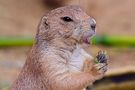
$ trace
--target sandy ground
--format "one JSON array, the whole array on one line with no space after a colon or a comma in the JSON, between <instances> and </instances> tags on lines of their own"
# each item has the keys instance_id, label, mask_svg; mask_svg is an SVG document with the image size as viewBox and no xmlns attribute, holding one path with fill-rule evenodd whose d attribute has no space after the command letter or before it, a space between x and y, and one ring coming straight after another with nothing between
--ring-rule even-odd
<instances>
[{"instance_id":1,"label":"sandy ground","mask_svg":"<svg viewBox=\"0 0 135 90\"><path fill-rule=\"evenodd\" d=\"M88 1L88 3L80 1L80 4L87 12L89 14L96 19L97 23L97 34L120 35L135 35L135 7L134 2L135 4L135 0L116 0L118 1L110 0L94 0ZM38 23L41 17L46 12L51 9L44 4L43 4L42 0L0 0L0 36L32 36L34 37ZM12 48L0 48L0 90L4 88L8 85L10 85L14 81L18 74L26 59L26 56L30 48L30 47L16 47ZM135 63L135 49L131 48L130 49L124 48L123 49L108 47L98 46L94 46L89 50L94 56L101 49L105 49L107 50L110 57L109 65L109 69L108 73L119 70L119 69L129 67L133 69L135 69L134 67ZM69 1L68 4L74 3L78 4L78 0L73 0L75 1ZM87 5L82 5L85 4Z\"/></svg>"}]
</instances>

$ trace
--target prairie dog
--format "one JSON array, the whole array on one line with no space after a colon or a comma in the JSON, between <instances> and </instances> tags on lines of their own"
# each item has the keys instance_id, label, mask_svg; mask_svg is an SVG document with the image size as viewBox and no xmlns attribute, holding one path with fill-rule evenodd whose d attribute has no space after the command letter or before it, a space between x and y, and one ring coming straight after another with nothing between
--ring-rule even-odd
<instances>
[{"instance_id":1,"label":"prairie dog","mask_svg":"<svg viewBox=\"0 0 135 90\"><path fill-rule=\"evenodd\" d=\"M38 30L36 35L36 39L34 44L28 56L25 64L18 78L13 85L11 89L12 90L83 90L89 85L93 83L94 81L99 79L103 77L106 70L107 65L106 67L105 63L101 63L95 64L92 56L84 50L89 47L90 39L93 35L95 35L96 26L96 22L93 18L89 16L78 6L64 6L66 7L61 7L53 10L43 16L38 26Z\"/></svg>"}]
</instances>

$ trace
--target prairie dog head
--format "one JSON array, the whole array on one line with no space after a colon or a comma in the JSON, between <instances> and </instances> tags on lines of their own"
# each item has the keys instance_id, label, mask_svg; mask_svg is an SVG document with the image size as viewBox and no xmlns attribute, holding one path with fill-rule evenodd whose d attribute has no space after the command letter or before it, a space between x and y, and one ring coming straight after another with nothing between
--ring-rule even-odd
<instances>
[{"instance_id":1,"label":"prairie dog head","mask_svg":"<svg viewBox=\"0 0 135 90\"><path fill-rule=\"evenodd\" d=\"M54 39L63 38L66 40L67 39L73 39L77 41L78 43L82 43L83 42L88 44L89 43L89 39L95 34L96 30L96 22L93 18L88 15L78 6L64 6L66 7L61 7L53 10L48 13L42 17L41 21L38 28L37 39L38 40L45 40L50 41Z\"/></svg>"}]
</instances>

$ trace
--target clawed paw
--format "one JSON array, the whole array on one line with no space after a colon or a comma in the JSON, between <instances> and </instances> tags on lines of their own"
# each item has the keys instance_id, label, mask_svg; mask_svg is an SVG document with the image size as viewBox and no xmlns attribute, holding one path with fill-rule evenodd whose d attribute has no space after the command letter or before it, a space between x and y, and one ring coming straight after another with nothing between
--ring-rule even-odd
<instances>
[{"instance_id":1,"label":"clawed paw","mask_svg":"<svg viewBox=\"0 0 135 90\"><path fill-rule=\"evenodd\" d=\"M85 60L83 68L84 73L85 72L87 72L94 76L95 80L101 79L104 75L107 70L108 65L107 61L108 63L108 57L105 51L99 51L97 56L96 57L96 61L95 62L97 63L95 63L91 60Z\"/></svg>"},{"instance_id":2,"label":"clawed paw","mask_svg":"<svg viewBox=\"0 0 135 90\"><path fill-rule=\"evenodd\" d=\"M105 63L98 63L100 64L95 64L93 68L92 69L92 73L94 77L95 75L95 79L101 79L104 75L107 70L107 64Z\"/></svg>"},{"instance_id":3,"label":"clawed paw","mask_svg":"<svg viewBox=\"0 0 135 90\"><path fill-rule=\"evenodd\" d=\"M96 64L94 66L92 72L93 70L93 75L97 78L95 79L99 79L102 78L107 70L108 64L107 62L108 58L106 51L99 51L97 56L96 57L96 62L95 60Z\"/></svg>"},{"instance_id":4,"label":"clawed paw","mask_svg":"<svg viewBox=\"0 0 135 90\"><path fill-rule=\"evenodd\" d=\"M107 53L106 51L99 51L97 56L96 57L96 62L99 63L107 63L108 58Z\"/></svg>"}]
</instances>

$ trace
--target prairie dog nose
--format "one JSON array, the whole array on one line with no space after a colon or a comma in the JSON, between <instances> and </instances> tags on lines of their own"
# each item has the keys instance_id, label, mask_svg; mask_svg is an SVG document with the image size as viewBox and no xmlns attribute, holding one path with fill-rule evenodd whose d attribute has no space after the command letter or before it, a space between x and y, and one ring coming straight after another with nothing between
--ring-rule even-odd
<instances>
[{"instance_id":1,"label":"prairie dog nose","mask_svg":"<svg viewBox=\"0 0 135 90\"><path fill-rule=\"evenodd\" d=\"M90 22L91 29L95 31L96 27L96 23L95 19L91 19Z\"/></svg>"}]
</instances>

